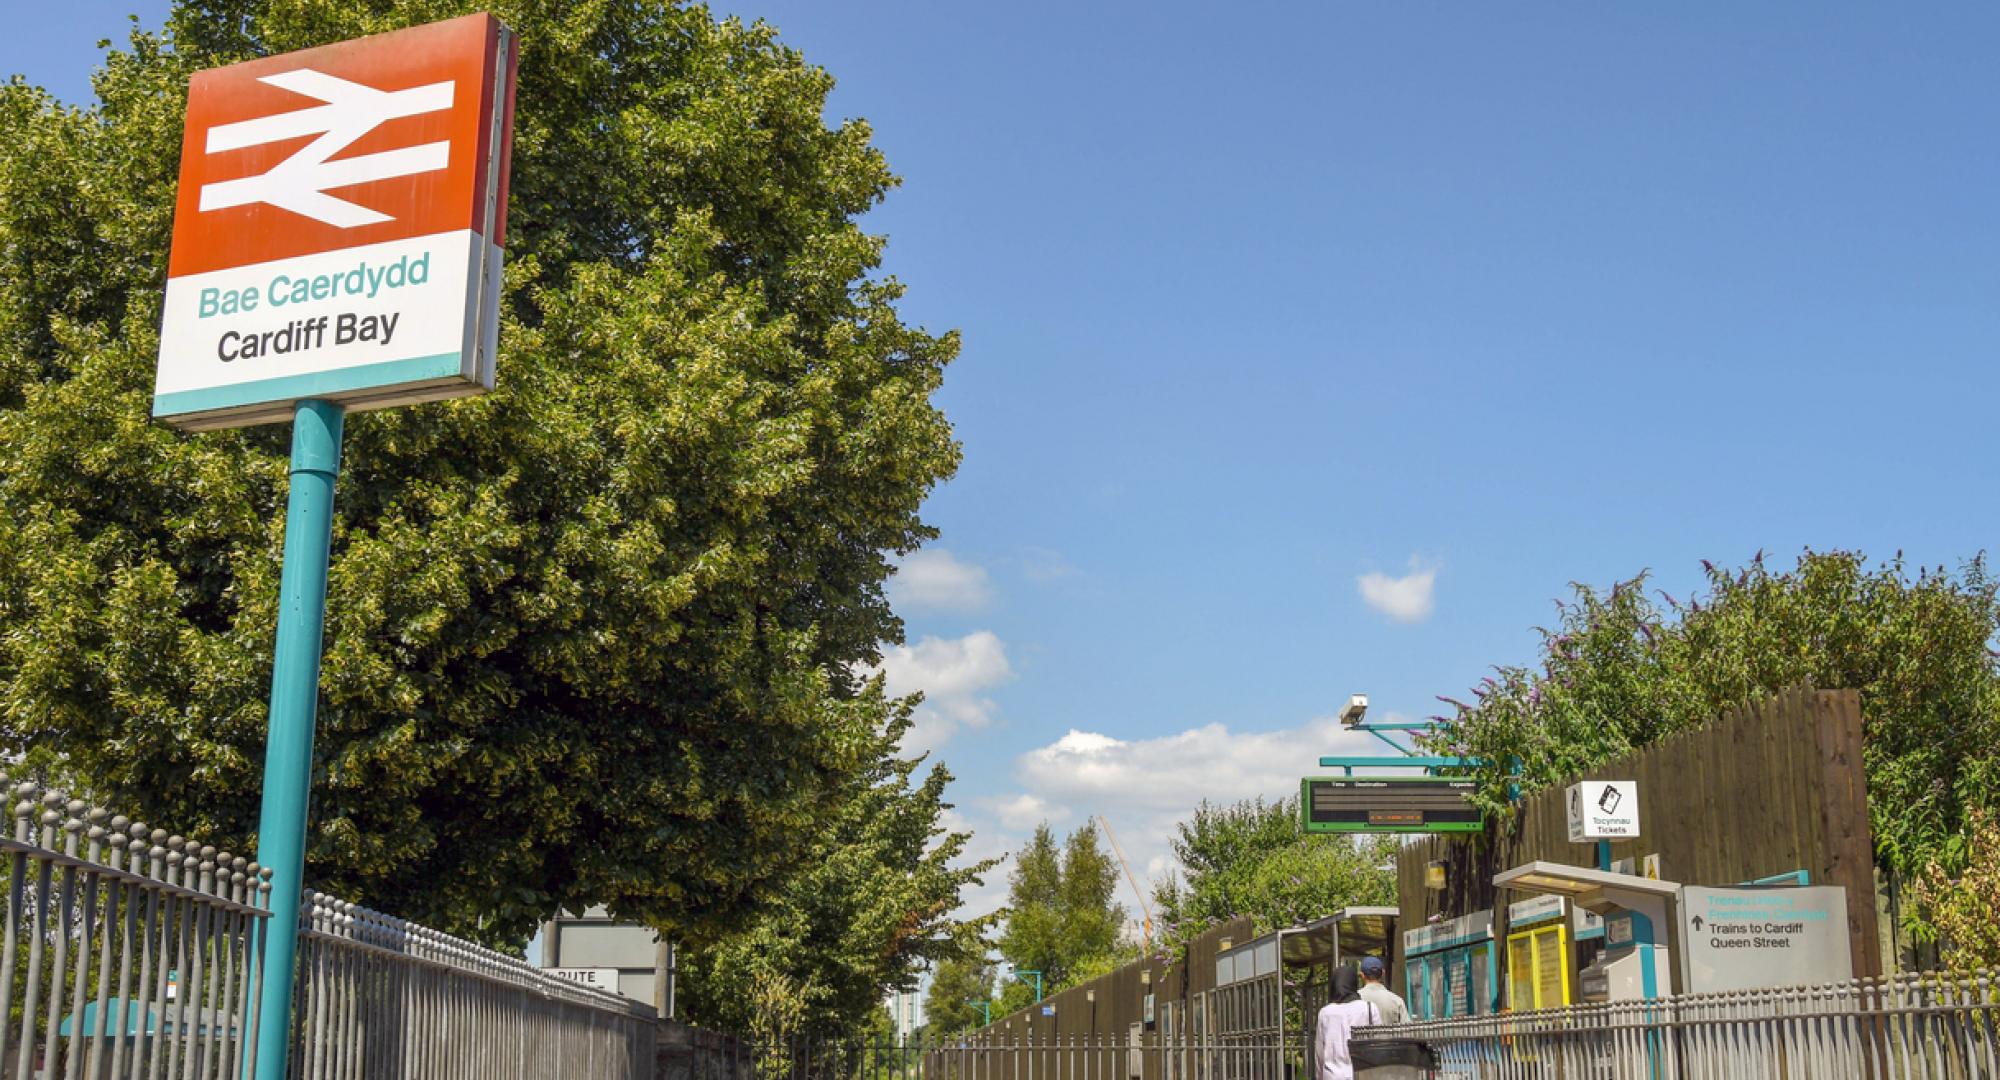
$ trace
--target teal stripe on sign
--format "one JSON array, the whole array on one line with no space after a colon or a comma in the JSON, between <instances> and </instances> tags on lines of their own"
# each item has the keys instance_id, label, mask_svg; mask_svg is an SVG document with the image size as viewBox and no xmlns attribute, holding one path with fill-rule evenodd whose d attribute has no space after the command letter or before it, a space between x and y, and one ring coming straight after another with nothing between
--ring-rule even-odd
<instances>
[{"instance_id":1,"label":"teal stripe on sign","mask_svg":"<svg viewBox=\"0 0 2000 1080\"><path fill-rule=\"evenodd\" d=\"M461 352L452 352L433 355L239 383L221 387L156 394L153 412L154 418L195 414L259 404L314 398L332 398L362 390L375 390L397 385L462 375Z\"/></svg>"}]
</instances>

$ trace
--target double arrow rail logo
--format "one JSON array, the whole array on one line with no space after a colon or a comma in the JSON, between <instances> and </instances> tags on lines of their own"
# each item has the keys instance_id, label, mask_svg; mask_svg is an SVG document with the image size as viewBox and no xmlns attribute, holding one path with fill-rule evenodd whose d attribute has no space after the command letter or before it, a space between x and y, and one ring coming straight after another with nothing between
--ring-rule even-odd
<instances>
[{"instance_id":1,"label":"double arrow rail logo","mask_svg":"<svg viewBox=\"0 0 2000 1080\"><path fill-rule=\"evenodd\" d=\"M321 101L322 105L214 127L207 132L206 153L215 154L315 134L319 137L260 175L202 185L198 207L203 212L264 203L341 229L392 221L389 215L326 193L331 189L442 170L449 162L450 143L442 141L336 160L328 160L389 120L446 110L453 105L454 82L448 81L389 92L305 68L259 78L262 82Z\"/></svg>"}]
</instances>

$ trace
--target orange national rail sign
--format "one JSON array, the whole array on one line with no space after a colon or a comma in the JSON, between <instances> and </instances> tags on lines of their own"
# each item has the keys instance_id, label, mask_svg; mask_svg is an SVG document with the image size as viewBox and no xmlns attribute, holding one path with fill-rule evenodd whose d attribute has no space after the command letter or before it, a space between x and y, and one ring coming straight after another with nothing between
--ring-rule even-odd
<instances>
[{"instance_id":1,"label":"orange national rail sign","mask_svg":"<svg viewBox=\"0 0 2000 1080\"><path fill-rule=\"evenodd\" d=\"M490 15L476 15L196 73L191 81L153 411L156 417L189 430L234 427L289 419L297 400L334 400L351 411L478 394L493 386L517 46L512 33Z\"/></svg>"}]
</instances>

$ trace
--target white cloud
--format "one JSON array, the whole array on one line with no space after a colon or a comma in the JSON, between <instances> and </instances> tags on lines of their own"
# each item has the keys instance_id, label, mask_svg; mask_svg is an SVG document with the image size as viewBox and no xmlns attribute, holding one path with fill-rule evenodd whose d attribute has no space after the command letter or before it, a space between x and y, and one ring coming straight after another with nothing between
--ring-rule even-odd
<instances>
[{"instance_id":1,"label":"white cloud","mask_svg":"<svg viewBox=\"0 0 2000 1080\"><path fill-rule=\"evenodd\" d=\"M986 569L975 564L961 561L944 548L918 550L901 559L888 587L893 605L899 609L960 613L976 612L985 608L992 598Z\"/></svg>"},{"instance_id":2,"label":"white cloud","mask_svg":"<svg viewBox=\"0 0 2000 1080\"><path fill-rule=\"evenodd\" d=\"M1434 606L1434 589L1437 570L1436 566L1425 566L1418 557L1412 556L1409 564L1411 572L1403 577L1394 577L1378 572L1371 572L1358 577L1359 592L1368 606L1396 621L1407 623L1421 622L1432 614Z\"/></svg>"},{"instance_id":3,"label":"white cloud","mask_svg":"<svg viewBox=\"0 0 2000 1080\"><path fill-rule=\"evenodd\" d=\"M990 800L990 804L1003 826L1011 830L1028 830L1043 822L1058 823L1068 818L1070 813L1068 808L1051 802L1031 793L1023 792L1009 798Z\"/></svg>"},{"instance_id":4,"label":"white cloud","mask_svg":"<svg viewBox=\"0 0 2000 1080\"><path fill-rule=\"evenodd\" d=\"M1213 801L1230 801L1258 796L1281 798L1295 790L1301 775L1314 770L1316 758L1337 742L1351 741L1335 720L1326 719L1289 731L1238 733L1219 723L1149 739L1123 740L1100 733L1072 730L1054 742L1023 754L1016 771L1017 779L1037 794L1086 805L1094 801L1114 801L1129 809L1177 811L1191 808L1204 796Z\"/></svg>"},{"instance_id":5,"label":"white cloud","mask_svg":"<svg viewBox=\"0 0 2000 1080\"><path fill-rule=\"evenodd\" d=\"M1326 772L1316 764L1321 754L1372 754L1387 750L1367 734L1343 729L1335 718L1324 716L1292 729L1260 732L1234 731L1220 723L1147 739L1122 739L1096 732L1073 730L1055 741L1021 755L1016 764L1017 796L993 800L994 807L1061 806L1078 819L1101 814L1110 820L1120 846L1150 896L1151 884L1180 868L1169 847L1177 824L1190 817L1202 799L1219 805L1259 797L1271 802L1296 793L1301 777ZM1128 888L1121 883L1117 899L1136 915L1138 910ZM1403 719L1391 713L1385 720Z\"/></svg>"},{"instance_id":6,"label":"white cloud","mask_svg":"<svg viewBox=\"0 0 2000 1080\"><path fill-rule=\"evenodd\" d=\"M886 651L881 666L887 690L893 697L921 691L926 697L904 742L906 751L931 750L941 745L961 728L982 728L993 722L998 705L984 693L1014 678L1002 640L990 631L980 630L959 638L924 637L913 646L895 646Z\"/></svg>"},{"instance_id":7,"label":"white cloud","mask_svg":"<svg viewBox=\"0 0 2000 1080\"><path fill-rule=\"evenodd\" d=\"M1099 732L1072 730L1052 742L1021 755L1015 762L1016 791L973 800L970 809L945 811L941 824L954 831L972 831L973 837L959 864L1010 855L1022 846L1035 825L1048 820L1060 837L1098 815L1107 817L1149 903L1155 883L1181 870L1169 846L1176 824L1190 817L1202 799L1223 805L1259 796L1271 802L1296 793L1300 777L1328 772L1316 765L1321 754L1378 754L1387 750L1367 734L1344 730L1334 718L1324 716L1288 730L1260 732L1234 731L1219 723L1146 739L1122 739ZM964 891L958 913L963 919L986 914L1005 904L1011 862L1005 860L986 874L984 884ZM1121 873L1115 897L1132 918L1128 931L1137 935L1140 906ZM1384 721L1407 719L1392 712Z\"/></svg>"}]
</instances>

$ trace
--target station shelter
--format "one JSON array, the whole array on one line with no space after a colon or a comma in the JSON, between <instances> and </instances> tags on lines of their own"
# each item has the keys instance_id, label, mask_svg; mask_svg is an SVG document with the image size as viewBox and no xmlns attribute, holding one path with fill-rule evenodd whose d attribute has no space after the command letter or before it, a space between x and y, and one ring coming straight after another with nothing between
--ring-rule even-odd
<instances>
[{"instance_id":1,"label":"station shelter","mask_svg":"<svg viewBox=\"0 0 2000 1080\"><path fill-rule=\"evenodd\" d=\"M1321 919L1259 937L1218 953L1214 986L1199 1004L1212 1044L1242 1053L1218 1055L1218 1075L1231 1080L1274 1080L1305 1075L1318 1011L1330 1000L1332 973L1341 965L1357 965L1362 958L1375 955L1392 964L1398 910L1393 907L1350 907Z\"/></svg>"},{"instance_id":2,"label":"station shelter","mask_svg":"<svg viewBox=\"0 0 2000 1080\"><path fill-rule=\"evenodd\" d=\"M1497 965L1493 912L1488 909L1406 930L1403 936L1404 970L1404 997L1413 1021L1486 1015L1498 1009Z\"/></svg>"},{"instance_id":3,"label":"station shelter","mask_svg":"<svg viewBox=\"0 0 2000 1080\"><path fill-rule=\"evenodd\" d=\"M1668 995L1676 990L1667 938L1682 887L1677 883L1619 872L1537 860L1496 875L1494 884L1530 897L1509 906L1509 1007L1515 1011L1557 1007L1583 1001L1630 1000ZM1587 950L1570 947L1588 912L1599 916ZM1566 920L1561 913L1565 905L1573 914Z\"/></svg>"}]
</instances>

